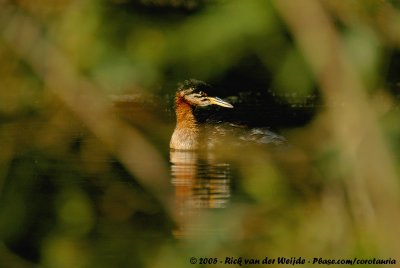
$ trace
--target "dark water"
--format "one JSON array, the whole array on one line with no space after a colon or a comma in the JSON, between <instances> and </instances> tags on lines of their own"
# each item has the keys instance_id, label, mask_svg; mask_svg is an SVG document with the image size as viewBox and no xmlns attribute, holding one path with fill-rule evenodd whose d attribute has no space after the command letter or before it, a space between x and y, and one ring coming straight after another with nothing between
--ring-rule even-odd
<instances>
[{"instance_id":1,"label":"dark water","mask_svg":"<svg viewBox=\"0 0 400 268\"><path fill-rule=\"evenodd\" d=\"M227 208L235 197L234 187L232 182L237 163L231 158L247 158L240 154L242 148L233 148L233 155L225 154L220 151L171 151L167 152L169 139L175 125L174 102L174 94L168 94L161 97L136 96L130 97L122 97L117 104L118 112L128 119L133 118L135 125L148 131L149 135L158 136L154 129L168 121L168 132L161 137L164 147L162 151L168 155L171 173L170 182L174 189L175 211L178 216L178 225L171 231L176 238L199 236L203 233L214 232L213 227L200 219L209 213L217 213ZM273 91L265 92L235 92L236 96L228 96L229 92L220 91L217 89L211 94L221 96L234 105L234 109L227 109L214 106L197 108L193 112L200 123L232 122L238 124L250 130L256 127L264 127L278 133L282 129L303 125L310 121L318 108L318 97L311 95L296 104L296 96L285 96L294 103L290 104L283 97L273 96ZM150 115L144 120L138 120L138 111L144 111L158 115L156 119L164 122L154 120ZM142 121L144 125L138 125L137 121ZM261 151L271 149L260 147ZM235 191L241 192L240 188Z\"/></svg>"},{"instance_id":2,"label":"dark water","mask_svg":"<svg viewBox=\"0 0 400 268\"><path fill-rule=\"evenodd\" d=\"M214 151L196 152L169 152L168 142L175 123L171 95L168 101L158 98L150 102L139 103L135 97L118 106L117 112L135 127L146 135L164 157L165 162L170 164L170 173L169 184L173 190L174 208L177 223L172 221L165 212L162 204L129 172L81 122L66 111L60 112L60 116L54 122L39 114L2 126L3 136L13 141L9 155L3 155L4 159L1 186L1 214L0 233L6 246L12 253L34 262L40 262L48 244L54 239L70 239L71 234L95 249L96 259L108 258L116 260L126 247L135 247L140 244L148 245L139 250L150 253L153 245L149 241L163 241L170 238L189 238L221 231L204 218L210 213L222 213L231 206L241 190L236 188L234 172L237 168L229 155ZM226 110L213 107L195 111L201 122L208 119L244 123L250 126L267 126L279 130L280 125L291 126L286 122L277 123L287 109L287 105L267 105L267 101L258 95L247 95L243 93L241 98L227 97L236 107L232 110ZM298 115L292 113L290 118L299 124L310 119L314 108L302 107Z\"/></svg>"}]
</instances>

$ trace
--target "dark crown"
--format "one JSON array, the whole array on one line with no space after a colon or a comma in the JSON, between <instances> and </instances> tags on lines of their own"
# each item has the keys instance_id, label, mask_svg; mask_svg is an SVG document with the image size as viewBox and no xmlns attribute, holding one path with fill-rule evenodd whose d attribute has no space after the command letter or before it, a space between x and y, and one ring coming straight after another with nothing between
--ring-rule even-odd
<instances>
[{"instance_id":1,"label":"dark crown","mask_svg":"<svg viewBox=\"0 0 400 268\"><path fill-rule=\"evenodd\" d=\"M185 80L184 82L179 84L178 90L180 91L185 90L191 89L193 90L189 93L193 93L208 92L211 87L210 85L202 81L194 79L188 79L190 80Z\"/></svg>"}]
</instances>

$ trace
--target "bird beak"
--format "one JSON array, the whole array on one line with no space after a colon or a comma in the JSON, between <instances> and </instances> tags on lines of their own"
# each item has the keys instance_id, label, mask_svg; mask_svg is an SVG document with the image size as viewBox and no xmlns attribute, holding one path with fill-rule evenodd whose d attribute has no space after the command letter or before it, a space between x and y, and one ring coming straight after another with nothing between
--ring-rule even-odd
<instances>
[{"instance_id":1,"label":"bird beak","mask_svg":"<svg viewBox=\"0 0 400 268\"><path fill-rule=\"evenodd\" d=\"M213 104L224 107L229 108L234 108L232 107L234 106L229 103L217 97L208 97L208 99L211 103L212 104Z\"/></svg>"}]
</instances>

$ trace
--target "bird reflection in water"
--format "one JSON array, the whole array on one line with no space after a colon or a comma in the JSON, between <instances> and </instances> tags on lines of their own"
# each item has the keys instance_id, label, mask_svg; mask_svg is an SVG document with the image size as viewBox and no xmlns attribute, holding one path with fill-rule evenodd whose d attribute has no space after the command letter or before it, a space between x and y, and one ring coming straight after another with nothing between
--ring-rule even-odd
<instances>
[{"instance_id":1,"label":"bird reflection in water","mask_svg":"<svg viewBox=\"0 0 400 268\"><path fill-rule=\"evenodd\" d=\"M204 155L198 151L180 150L171 150L170 154L172 183L175 189L176 205L176 211L178 216L179 226L174 232L175 237L184 237L200 235L206 232L212 231L209 226L201 226L201 221L195 220L208 209L216 209L225 208L228 204L230 196L230 184L231 176L229 163L219 160L214 159L210 154Z\"/></svg>"}]
</instances>

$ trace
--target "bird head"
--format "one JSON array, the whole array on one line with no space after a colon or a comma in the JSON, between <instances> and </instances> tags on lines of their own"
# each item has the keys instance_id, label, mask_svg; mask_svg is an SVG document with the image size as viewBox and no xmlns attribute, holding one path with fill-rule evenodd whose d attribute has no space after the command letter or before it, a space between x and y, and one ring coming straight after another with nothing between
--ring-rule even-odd
<instances>
[{"instance_id":1,"label":"bird head","mask_svg":"<svg viewBox=\"0 0 400 268\"><path fill-rule=\"evenodd\" d=\"M181 84L177 93L177 96L184 99L188 103L193 106L203 106L216 105L228 108L234 108L231 104L217 97L209 97L205 91L211 87L207 84L201 81L193 79L185 81Z\"/></svg>"}]
</instances>

